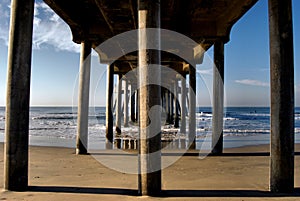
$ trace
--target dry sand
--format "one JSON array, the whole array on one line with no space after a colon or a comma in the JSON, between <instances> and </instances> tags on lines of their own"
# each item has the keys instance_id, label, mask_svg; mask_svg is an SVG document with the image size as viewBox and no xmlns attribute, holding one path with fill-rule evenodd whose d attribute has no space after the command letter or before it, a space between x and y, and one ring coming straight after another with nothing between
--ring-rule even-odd
<instances>
[{"instance_id":1,"label":"dry sand","mask_svg":"<svg viewBox=\"0 0 300 201\"><path fill-rule=\"evenodd\" d=\"M137 196L137 176L118 172L105 167L90 155L76 156L73 149L63 148L39 147L30 147L30 160L29 181L30 189L26 192L1 192L0 196L0 200L60 201L67 200L77 201L120 200L213 200L300 200L300 160L300 156L296 156L295 179L296 193L288 195L275 195L268 192L269 174L269 166L268 145L256 146L228 149L227 148L225 156L219 157L210 157L200 160L197 154L192 154L183 157L171 166L163 170L162 177L163 197L143 197ZM3 144L0 144L0 181L3 181ZM126 164L126 158L120 162ZM3 188L3 182L0 182L0 188ZM300 146L297 144L297 150L300 150Z\"/></svg>"}]
</instances>

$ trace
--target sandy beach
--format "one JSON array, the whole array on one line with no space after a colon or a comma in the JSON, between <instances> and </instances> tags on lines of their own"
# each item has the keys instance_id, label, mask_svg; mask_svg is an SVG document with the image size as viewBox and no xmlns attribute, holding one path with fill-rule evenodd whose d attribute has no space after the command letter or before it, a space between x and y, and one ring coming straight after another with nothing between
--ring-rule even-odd
<instances>
[{"instance_id":1,"label":"sandy beach","mask_svg":"<svg viewBox=\"0 0 300 201\"><path fill-rule=\"evenodd\" d=\"M26 192L6 192L2 191L0 195L0 200L12 200L53 201L72 200L76 201L111 200L222 200L298 200L300 195L300 159L298 155L295 158L295 181L296 193L288 195L276 195L268 192L269 174L269 162L268 151L269 145L262 145L237 148L226 149L223 157L211 156L200 160L197 151L190 152L185 156L181 157L177 162L162 171L162 176L163 180L162 184L163 192L161 197L143 197L137 196L137 175L121 173L110 169L104 166L100 163L91 155L87 155L75 156L74 149L66 148L44 147L30 146L30 160L29 181L30 189ZM3 181L3 145L1 143L0 168L0 180ZM164 154L164 157L172 157L172 154ZM126 164L126 156L121 163ZM0 182L0 188L3 188L3 182ZM300 150L300 145L297 145L297 151ZM113 153L112 151L106 153Z\"/></svg>"}]
</instances>

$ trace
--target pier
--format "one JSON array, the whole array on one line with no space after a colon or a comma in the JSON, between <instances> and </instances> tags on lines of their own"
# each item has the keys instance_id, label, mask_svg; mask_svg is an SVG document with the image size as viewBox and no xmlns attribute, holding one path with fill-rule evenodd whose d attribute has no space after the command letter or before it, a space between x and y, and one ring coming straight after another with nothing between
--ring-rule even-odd
<instances>
[{"instance_id":1,"label":"pier","mask_svg":"<svg viewBox=\"0 0 300 201\"><path fill-rule=\"evenodd\" d=\"M76 154L87 154L88 121L90 64L90 54L92 47L98 53L100 63L107 65L106 106L106 148L112 148L114 143L121 148L138 148L138 165L139 169L138 180L138 190L140 195L159 195L161 191L161 146L166 142L161 140L162 107L165 111L166 123L179 127L180 133L186 134L187 142L179 138L177 143L191 150L196 148L196 94L201 93L196 87L196 65L201 64L205 51L214 46L213 114L212 155L222 155L223 147L224 61L225 44L229 41L232 26L249 10L254 6L257 0L218 0L214 1L204 0L187 1L179 0L123 0L44 0L69 26L72 32L74 42L82 45L80 64L78 115L78 130L76 148ZM294 191L294 67L292 5L291 0L268 0L269 4L271 112L270 185L270 192L287 193ZM9 45L6 115L4 163L4 189L14 191L23 191L28 189L28 162L29 116L32 39L34 0L12 0ZM122 134L122 127L126 127L132 122L139 125L139 139L119 138L112 133ZM105 47L102 46L107 40L131 31L133 37ZM188 43L166 36L169 32L160 30L169 30L194 42ZM117 96L114 96L114 75L118 75ZM115 111L116 117L115 126L113 119L114 98L116 99ZM130 79L127 74L136 71L136 79ZM174 74L165 72L161 66L167 66ZM188 124L186 120L187 113L189 117ZM165 38L171 40L166 43ZM108 52L103 50L117 50Z\"/></svg>"}]
</instances>

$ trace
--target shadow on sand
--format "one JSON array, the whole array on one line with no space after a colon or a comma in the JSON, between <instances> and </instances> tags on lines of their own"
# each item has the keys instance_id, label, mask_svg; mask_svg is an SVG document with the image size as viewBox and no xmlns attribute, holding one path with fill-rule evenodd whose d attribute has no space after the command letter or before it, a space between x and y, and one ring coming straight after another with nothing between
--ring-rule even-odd
<instances>
[{"instance_id":1,"label":"shadow on sand","mask_svg":"<svg viewBox=\"0 0 300 201\"><path fill-rule=\"evenodd\" d=\"M154 197L300 197L300 188L295 188L294 193L273 193L269 191L253 190L163 190L157 195ZM139 193L137 189L108 188L77 187L57 186L29 186L28 191L33 192L65 193L80 194L99 194L120 195L135 196L139 196ZM253 153L223 153L219 156L231 157L232 156L268 156L271 154L268 152L257 152ZM183 155L186 156L199 156L199 153L193 152L188 152ZM175 156L183 153L178 153L163 153L163 156ZM120 153L94 153L100 155L120 155ZM295 152L295 155L300 155L300 152ZM215 155L208 155L213 157Z\"/></svg>"},{"instance_id":2,"label":"shadow on sand","mask_svg":"<svg viewBox=\"0 0 300 201\"><path fill-rule=\"evenodd\" d=\"M268 191L250 190L162 190L162 192L155 197L300 197L300 188L296 188L293 193L272 193ZM101 188L79 187L75 187L53 186L30 186L28 191L35 192L42 192L63 193L67 193L90 194L103 194L120 195L135 196L139 196L138 190L132 189L110 188Z\"/></svg>"},{"instance_id":3,"label":"shadow on sand","mask_svg":"<svg viewBox=\"0 0 300 201\"><path fill-rule=\"evenodd\" d=\"M243 156L241 157L252 156L270 156L270 153L268 152L255 152L249 153L251 152L239 153L228 153L216 154L202 153L195 151L191 152L188 152L184 153L180 152L176 152L162 153L162 156L208 156L212 157L217 156L226 157ZM94 155L113 156L125 156L123 155L130 156L137 156L137 154L135 153L125 153L107 152L103 152L95 153L97 152L92 152L88 154L90 155ZM300 152L295 152L294 154L295 156L300 155Z\"/></svg>"}]
</instances>

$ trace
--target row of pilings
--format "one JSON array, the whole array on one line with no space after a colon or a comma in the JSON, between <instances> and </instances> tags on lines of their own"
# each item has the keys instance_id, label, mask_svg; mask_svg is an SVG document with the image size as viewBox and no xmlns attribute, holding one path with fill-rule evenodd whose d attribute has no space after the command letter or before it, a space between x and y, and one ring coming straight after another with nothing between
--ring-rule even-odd
<instances>
[{"instance_id":1,"label":"row of pilings","mask_svg":"<svg viewBox=\"0 0 300 201\"><path fill-rule=\"evenodd\" d=\"M270 61L271 89L271 127L270 172L270 191L275 192L292 192L294 188L294 70L292 4L291 0L269 0ZM4 170L4 189L9 190L20 191L28 189L28 155L30 88L32 39L34 4L34 0L12 0L11 9L11 20L8 56L8 69L6 111ZM146 28L160 28L161 21L160 16L160 0L138 0L138 10L139 46L138 65L140 69L138 76L144 87L139 90L139 125L140 129L139 152L139 164L138 187L141 195L156 195L160 193L162 181L161 172L161 132L151 138L151 130L145 129L149 124L150 109L155 105L159 105L161 101L161 87L149 86L150 76L160 83L161 77L159 69L150 71L149 64L160 64L161 58L159 51L150 49L147 35L142 31ZM189 115L189 128L195 127L195 110L195 100L190 98L189 107L191 111ZM83 121L81 130L86 130L86 125L84 121L86 117L86 107L84 103L80 108L79 121ZM190 68L189 86L196 92L196 79L194 69ZM108 97L107 108L107 118L111 124L113 115L111 109L112 103ZM152 121L156 129L161 126L161 114L157 114ZM81 144L86 144L85 137L79 137L77 142L77 153L81 152ZM110 125L106 138L113 143L112 128ZM83 57L90 47L86 48L87 41L82 41L83 45L82 50ZM194 140L196 131L189 129L189 140ZM215 105L221 105L217 98L220 91L216 90L214 95ZM158 31L154 41L159 49L160 36ZM108 73L108 80L112 78L112 73ZM107 70L114 71L110 65ZM83 77L90 72L83 72ZM113 87L108 87L110 93ZM221 144L217 138L217 144ZM219 43L216 47L223 44ZM220 128L215 129L219 132Z\"/></svg>"},{"instance_id":2,"label":"row of pilings","mask_svg":"<svg viewBox=\"0 0 300 201\"><path fill-rule=\"evenodd\" d=\"M138 90L136 90L136 84L132 84L126 80L123 80L123 82L119 82L114 88L113 98L113 105L112 109L114 115L116 131L117 133L121 133L121 127L129 127L130 124L134 125L138 125L139 117L139 110L138 105L139 99ZM165 88L161 88L161 97L162 115L163 121L167 125L173 125L175 129L181 127L178 125L186 124L186 115L188 115L189 107L189 99L188 88L183 89L180 85L184 85L185 79L180 80L182 81L174 80L171 87L174 87L174 91L171 91ZM182 133L186 133L183 129L180 129ZM181 108L182 104L185 107ZM181 100L179 98L182 96Z\"/></svg>"}]
</instances>

